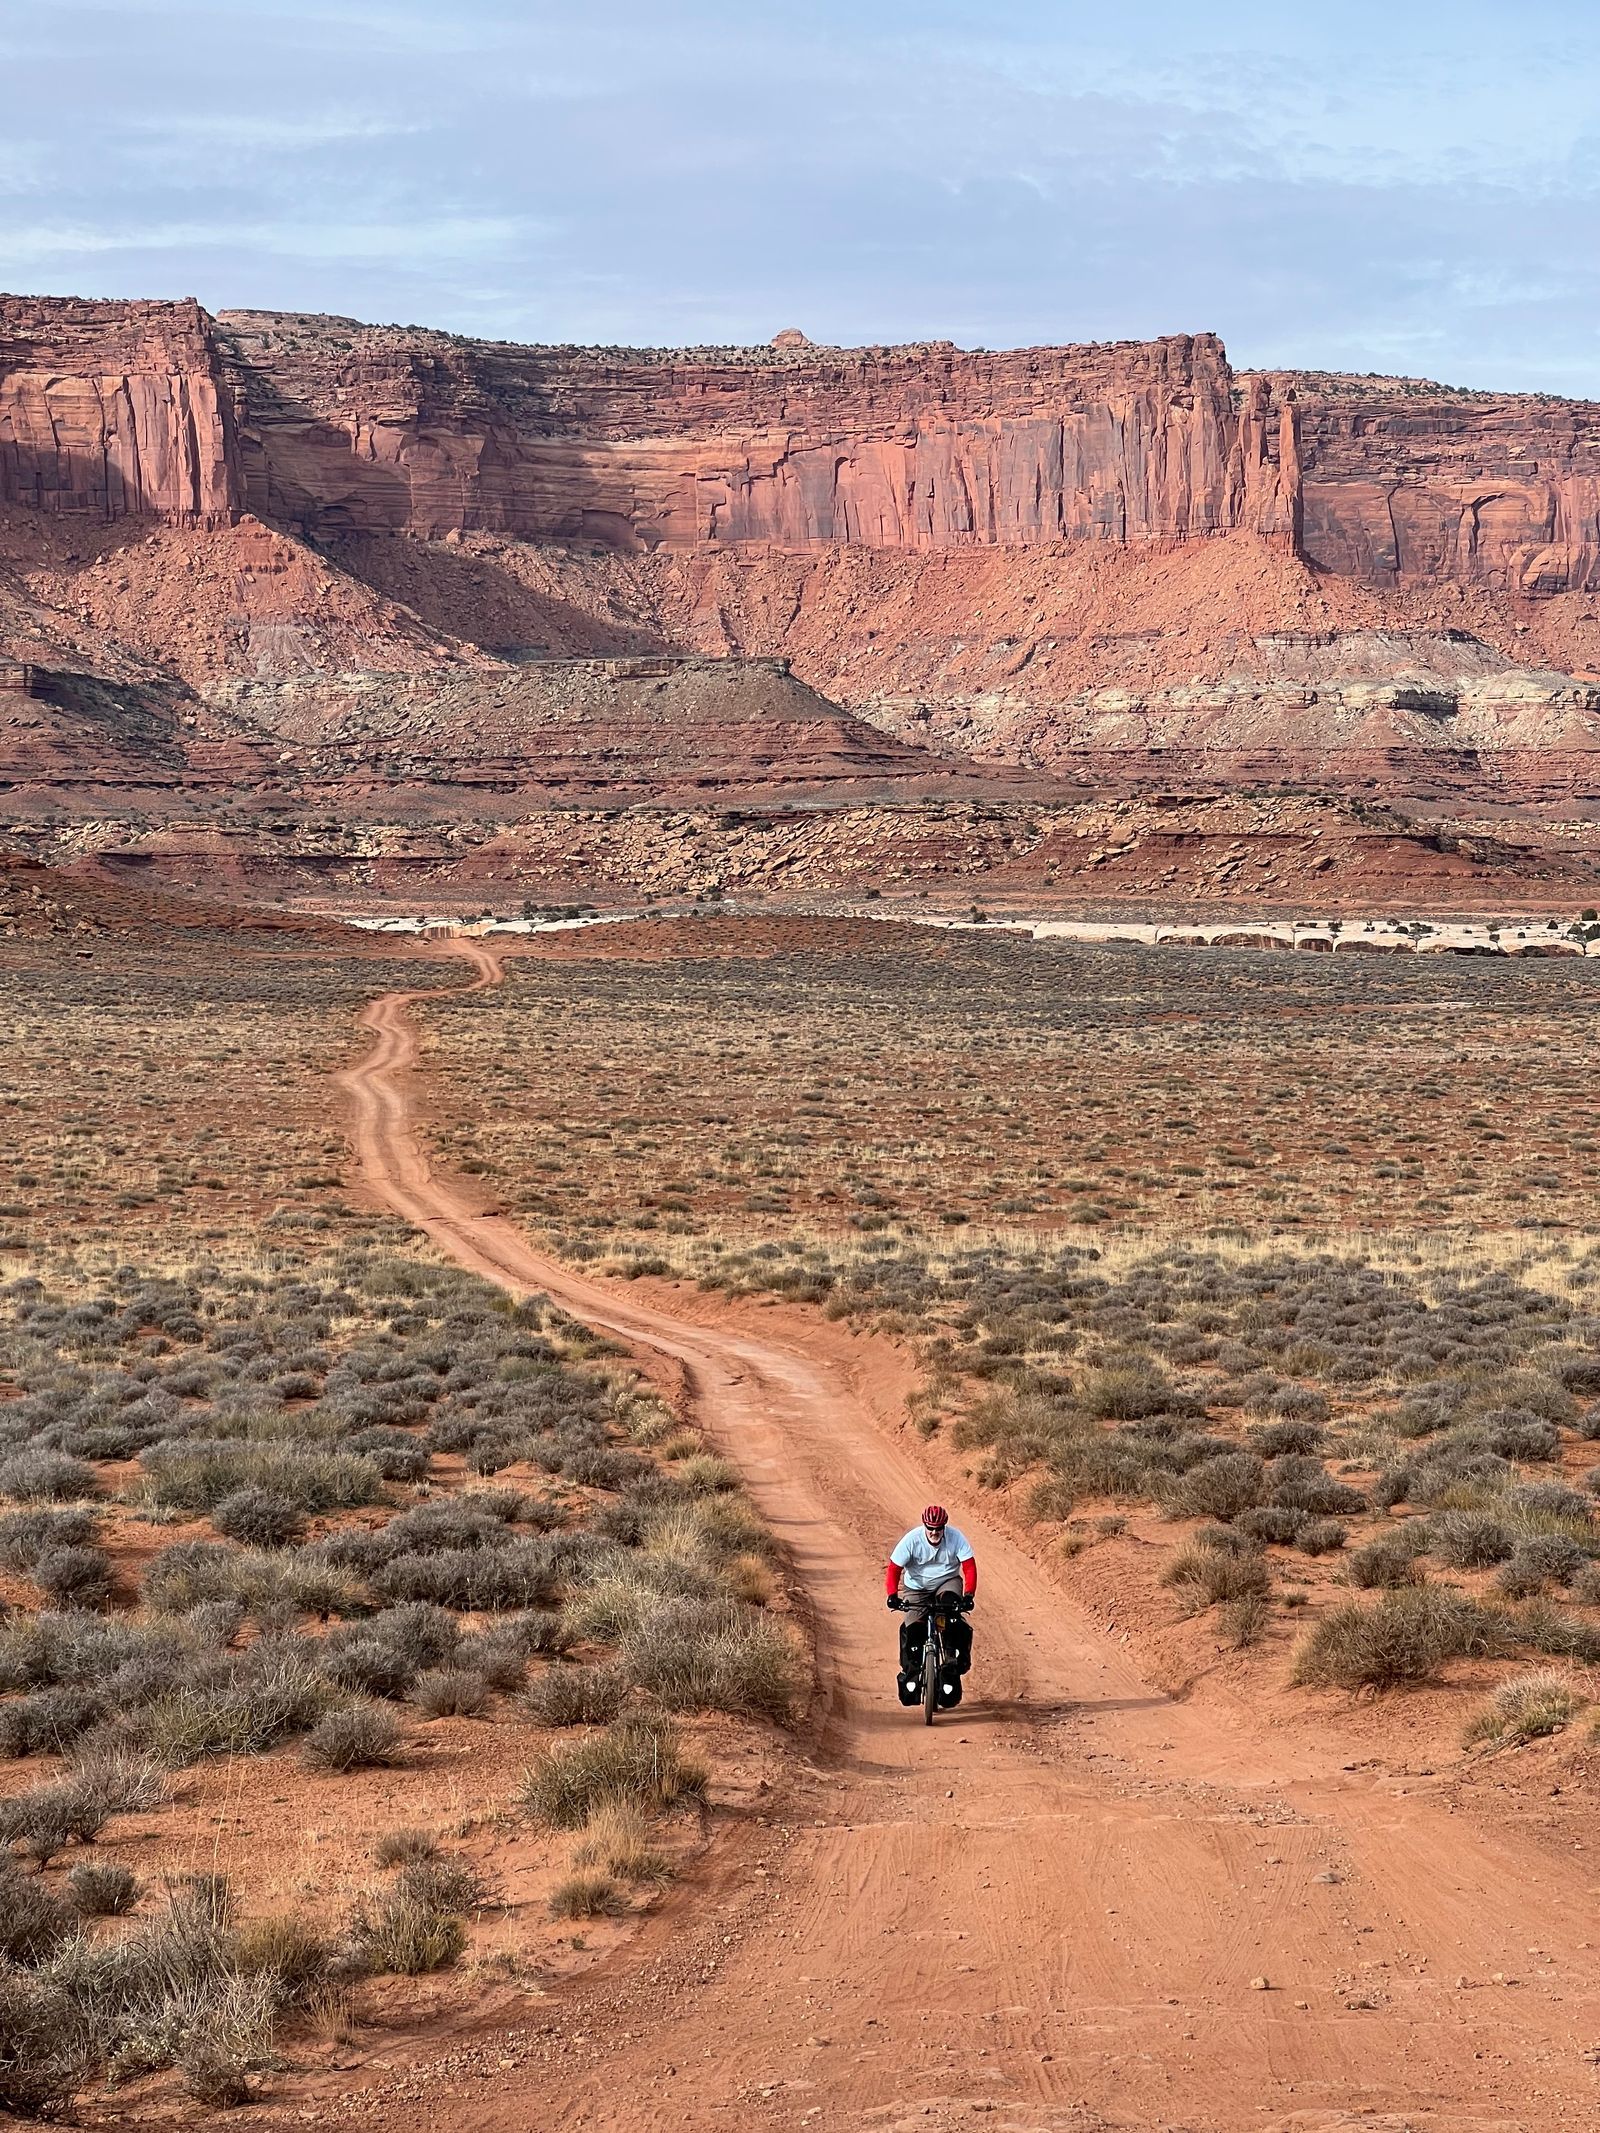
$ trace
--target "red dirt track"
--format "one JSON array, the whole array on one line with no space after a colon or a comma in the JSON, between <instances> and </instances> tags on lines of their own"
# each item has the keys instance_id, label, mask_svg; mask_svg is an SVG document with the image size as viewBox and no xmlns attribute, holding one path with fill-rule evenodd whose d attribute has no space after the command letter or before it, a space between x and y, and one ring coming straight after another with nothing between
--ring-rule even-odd
<instances>
[{"instance_id":1,"label":"red dirt track","mask_svg":"<svg viewBox=\"0 0 1600 2133\"><path fill-rule=\"evenodd\" d=\"M983 2117L1001 2133L1354 2133L1532 2133L1593 2127L1599 2116L1596 1868L1587 1850L1565 1858L1448 1813L1422 1778L1396 1779L1352 1764L1361 1751L1327 1729L1164 1698L976 1502L953 1505L981 1560L974 1668L963 1708L930 1731L893 1699L894 1620L884 1611L879 1570L885 1550L943 1483L896 1419L878 1345L791 1312L754 1313L686 1293L679 1308L562 1268L430 1170L409 1125L410 994L395 993L364 1011L373 1051L345 1075L367 1185L459 1262L512 1290L540 1289L579 1318L683 1366L699 1425L740 1467L816 1616L823 1710L813 1755L769 1820L723 1838L703 1891L678 1898L601 1972L552 1992L528 2027L489 2038L464 2077L397 2080L344 2099L339 2115L382 2123L386 2133L516 2133L554 2127L681 2133L748 2127L944 2131ZM463 942L481 990L502 974L489 950Z\"/></svg>"}]
</instances>

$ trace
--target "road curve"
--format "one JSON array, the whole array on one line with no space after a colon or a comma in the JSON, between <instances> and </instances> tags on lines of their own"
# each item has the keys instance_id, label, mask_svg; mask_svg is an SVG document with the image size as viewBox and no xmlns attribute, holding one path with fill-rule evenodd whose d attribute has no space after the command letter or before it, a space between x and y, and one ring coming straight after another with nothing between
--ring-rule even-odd
<instances>
[{"instance_id":1,"label":"road curve","mask_svg":"<svg viewBox=\"0 0 1600 2133\"><path fill-rule=\"evenodd\" d=\"M619 1959L637 1975L568 1988L558 2036L513 2050L471 2085L405 2087L381 2104L385 2132L518 2133L551 2127L694 2133L745 2125L933 2133L983 2117L1006 2133L1091 2133L1103 2127L1184 2133L1403 2133L1536 2133L1595 2125L1600 2087L1582 2048L1600 2041L1593 1870L1465 1822L1426 1795L1360 1769L1339 1740L1169 1702L974 1503L957 1510L983 1565L974 1677L958 1718L926 1730L893 1699L893 1632L878 1582L883 1550L939 1487L913 1442L879 1418L841 1330L778 1313L772 1329L705 1321L701 1298L678 1312L550 1260L430 1167L411 1127L405 1075L417 1051L409 1006L430 993L393 993L363 1011L372 1050L345 1073L361 1170L371 1192L462 1264L513 1290L542 1290L582 1320L682 1363L703 1429L736 1462L816 1609L825 1719L819 1763L802 1785L789 1838L737 1861L692 1932L680 1913ZM479 990L502 977L491 951L463 942Z\"/></svg>"}]
</instances>

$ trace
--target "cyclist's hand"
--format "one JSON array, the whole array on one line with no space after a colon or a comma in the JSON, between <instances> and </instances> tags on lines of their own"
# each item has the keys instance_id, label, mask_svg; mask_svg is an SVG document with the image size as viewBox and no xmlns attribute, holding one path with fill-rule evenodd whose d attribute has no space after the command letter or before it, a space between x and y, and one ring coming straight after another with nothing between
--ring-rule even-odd
<instances>
[{"instance_id":1,"label":"cyclist's hand","mask_svg":"<svg viewBox=\"0 0 1600 2133\"><path fill-rule=\"evenodd\" d=\"M888 1595L886 1601L886 1606L891 1611L897 1611L901 1609L902 1603L898 1595Z\"/></svg>"}]
</instances>

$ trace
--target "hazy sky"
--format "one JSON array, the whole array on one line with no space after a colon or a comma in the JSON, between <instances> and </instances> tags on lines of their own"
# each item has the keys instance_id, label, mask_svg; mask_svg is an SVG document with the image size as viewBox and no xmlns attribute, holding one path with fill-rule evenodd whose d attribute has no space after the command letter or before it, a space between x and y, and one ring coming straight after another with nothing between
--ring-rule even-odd
<instances>
[{"instance_id":1,"label":"hazy sky","mask_svg":"<svg viewBox=\"0 0 1600 2133\"><path fill-rule=\"evenodd\" d=\"M0 0L7 66L0 148L0 286L19 291L200 297L207 305L324 310L524 339L666 343L763 339L790 323L830 342L936 338L989 347L1217 329L1237 363L1405 371L1460 383L1600 394L1600 0L1238 0L1210 8L1182 0L578 0Z\"/></svg>"}]
</instances>

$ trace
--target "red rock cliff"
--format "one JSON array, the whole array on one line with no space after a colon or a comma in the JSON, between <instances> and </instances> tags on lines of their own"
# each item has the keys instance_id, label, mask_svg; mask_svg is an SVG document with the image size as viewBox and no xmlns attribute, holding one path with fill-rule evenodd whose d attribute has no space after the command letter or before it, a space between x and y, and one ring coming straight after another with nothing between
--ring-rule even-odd
<instances>
[{"instance_id":1,"label":"red rock cliff","mask_svg":"<svg viewBox=\"0 0 1600 2133\"><path fill-rule=\"evenodd\" d=\"M316 534L497 532L535 541L597 541L611 548L943 551L1087 541L1168 542L1245 529L1333 574L1382 588L1454 583L1527 596L1600 589L1600 406L1323 374L1235 376L1216 337L993 353L934 345L851 350L816 348L792 332L765 349L642 351L523 347L323 317L233 312L213 322L195 305L0 298L0 498L63 511L215 522L247 504L265 519Z\"/></svg>"},{"instance_id":2,"label":"red rock cliff","mask_svg":"<svg viewBox=\"0 0 1600 2133\"><path fill-rule=\"evenodd\" d=\"M914 550L1086 540L1175 540L1243 525L1291 541L1296 503L1279 478L1281 416L1264 385L1238 399L1222 345L1210 335L1080 348L964 353L945 343L897 349L822 350L786 334L773 349L654 352L528 348L332 320L224 313L218 331L248 416L244 455L251 505L263 516L327 532L490 530L536 539L594 538L622 548L761 542L791 548L848 545Z\"/></svg>"},{"instance_id":3,"label":"red rock cliff","mask_svg":"<svg viewBox=\"0 0 1600 2133\"><path fill-rule=\"evenodd\" d=\"M229 390L221 376L210 320L195 302L124 303L0 296L0 501L107 520L149 513L175 523L220 523L236 513L242 496Z\"/></svg>"},{"instance_id":4,"label":"red rock cliff","mask_svg":"<svg viewBox=\"0 0 1600 2133\"><path fill-rule=\"evenodd\" d=\"M1380 586L1452 581L1535 595L1600 587L1600 405L1536 395L1501 395L1453 390L1417 381L1310 374L1267 381L1268 392L1292 393L1298 404L1304 554L1309 562L1332 573Z\"/></svg>"}]
</instances>

